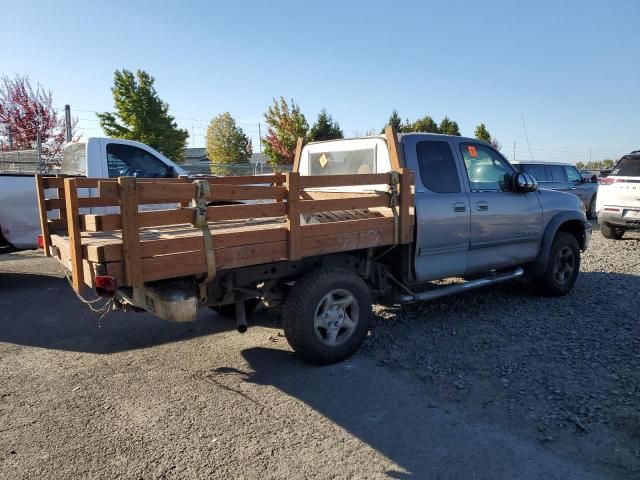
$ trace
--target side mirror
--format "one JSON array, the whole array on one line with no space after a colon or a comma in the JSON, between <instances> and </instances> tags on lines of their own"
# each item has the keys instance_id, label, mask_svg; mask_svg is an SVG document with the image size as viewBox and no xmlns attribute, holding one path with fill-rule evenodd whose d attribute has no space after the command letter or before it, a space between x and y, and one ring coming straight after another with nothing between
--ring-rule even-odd
<instances>
[{"instance_id":1,"label":"side mirror","mask_svg":"<svg viewBox=\"0 0 640 480\"><path fill-rule=\"evenodd\" d=\"M538 190L538 183L534 176L526 173L517 172L513 175L513 179L512 183L514 191L524 193L534 192Z\"/></svg>"}]
</instances>

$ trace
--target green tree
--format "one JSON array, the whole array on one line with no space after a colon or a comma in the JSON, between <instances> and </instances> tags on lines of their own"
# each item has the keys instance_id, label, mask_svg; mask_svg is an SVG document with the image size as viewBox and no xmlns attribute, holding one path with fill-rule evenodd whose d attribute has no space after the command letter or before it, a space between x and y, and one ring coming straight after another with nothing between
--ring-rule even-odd
<instances>
[{"instance_id":1,"label":"green tree","mask_svg":"<svg viewBox=\"0 0 640 480\"><path fill-rule=\"evenodd\" d=\"M434 120L428 115L420 119L419 119L412 123L407 122L406 132L415 132L436 133L440 133L438 126Z\"/></svg>"},{"instance_id":2,"label":"green tree","mask_svg":"<svg viewBox=\"0 0 640 480\"><path fill-rule=\"evenodd\" d=\"M154 78L142 70L138 70L135 75L130 70L115 70L112 91L115 109L114 113L106 112L97 114L102 128L109 137L140 141L156 149L175 161L182 161L184 156L184 149L189 135L187 131L177 127L174 117L169 114L169 105L160 99L154 87Z\"/></svg>"},{"instance_id":3,"label":"green tree","mask_svg":"<svg viewBox=\"0 0 640 480\"><path fill-rule=\"evenodd\" d=\"M264 115L269 128L265 137L262 141L264 146L264 153L272 164L292 164L294 160L295 150L298 137L305 138L309 127L307 122L298 105L292 99L290 107L282 96L279 100L273 99L273 105L268 107L267 111Z\"/></svg>"},{"instance_id":4,"label":"green tree","mask_svg":"<svg viewBox=\"0 0 640 480\"><path fill-rule=\"evenodd\" d=\"M212 163L211 170L212 174L221 174L225 172L217 167L221 164L237 164L248 163L252 152L251 140L247 136L240 127L236 125L235 119L231 116L229 112L225 112L212 119L208 127L206 135L206 146L207 156Z\"/></svg>"},{"instance_id":5,"label":"green tree","mask_svg":"<svg viewBox=\"0 0 640 480\"><path fill-rule=\"evenodd\" d=\"M397 133L403 132L404 128L403 127L402 121L397 111L394 109L385 126L385 127L382 128L381 133L384 133L385 131L386 126L388 125L392 126Z\"/></svg>"},{"instance_id":6,"label":"green tree","mask_svg":"<svg viewBox=\"0 0 640 480\"><path fill-rule=\"evenodd\" d=\"M579 170L584 170L586 169L586 165L582 161L578 161L576 164L576 168Z\"/></svg>"},{"instance_id":7,"label":"green tree","mask_svg":"<svg viewBox=\"0 0 640 480\"><path fill-rule=\"evenodd\" d=\"M449 135L453 135L460 136L460 133L458 125L455 121L450 120L446 115L441 122L439 126L440 133Z\"/></svg>"},{"instance_id":8,"label":"green tree","mask_svg":"<svg viewBox=\"0 0 640 480\"><path fill-rule=\"evenodd\" d=\"M475 138L476 138L487 143L491 143L492 139L491 135L488 131L484 123L481 123L476 127L475 132Z\"/></svg>"},{"instance_id":9,"label":"green tree","mask_svg":"<svg viewBox=\"0 0 640 480\"><path fill-rule=\"evenodd\" d=\"M338 123L333 120L332 116L327 113L325 109L322 109L315 123L308 132L307 138L309 142L316 141L338 139L343 138L343 133Z\"/></svg>"}]
</instances>

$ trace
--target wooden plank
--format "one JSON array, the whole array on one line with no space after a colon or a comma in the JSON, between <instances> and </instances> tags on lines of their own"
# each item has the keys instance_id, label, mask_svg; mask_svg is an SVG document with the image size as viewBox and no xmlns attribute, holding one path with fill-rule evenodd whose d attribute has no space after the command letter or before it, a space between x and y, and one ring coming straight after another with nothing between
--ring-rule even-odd
<instances>
[{"instance_id":1,"label":"wooden plank","mask_svg":"<svg viewBox=\"0 0 640 480\"><path fill-rule=\"evenodd\" d=\"M389 152L391 167L393 170L397 170L403 167L403 159L401 149L398 143L396 133L389 124L385 129L386 140Z\"/></svg>"},{"instance_id":2,"label":"wooden plank","mask_svg":"<svg viewBox=\"0 0 640 480\"><path fill-rule=\"evenodd\" d=\"M49 211L59 209L65 206L65 202L64 198L53 198L51 199L45 199L44 204L45 210ZM43 197L44 199L44 194Z\"/></svg>"},{"instance_id":3,"label":"wooden plank","mask_svg":"<svg viewBox=\"0 0 640 480\"><path fill-rule=\"evenodd\" d=\"M124 260L125 274L125 284L134 287L142 286L143 282L139 231L138 220L138 193L135 177L122 177L117 180L121 189L120 194L121 200L120 211L120 215L122 223L122 248Z\"/></svg>"},{"instance_id":4,"label":"wooden plank","mask_svg":"<svg viewBox=\"0 0 640 480\"><path fill-rule=\"evenodd\" d=\"M360 209L375 207L384 207L389 205L389 200L388 196L371 195L355 198L347 198L320 200L304 200L300 202L299 210L301 213L322 212L327 212L335 210Z\"/></svg>"},{"instance_id":5,"label":"wooden plank","mask_svg":"<svg viewBox=\"0 0 640 480\"><path fill-rule=\"evenodd\" d=\"M399 241L404 244L413 242L413 225L410 219L411 196L412 177L411 169L405 168L400 169L399 202Z\"/></svg>"},{"instance_id":6,"label":"wooden plank","mask_svg":"<svg viewBox=\"0 0 640 480\"><path fill-rule=\"evenodd\" d=\"M166 184L158 182L140 182L138 185L138 196L140 204L167 202L165 203L187 201L195 197L195 184ZM237 185L211 184L211 193L209 197L209 201L227 201L248 200L275 199L284 193L284 187L278 187L255 185Z\"/></svg>"},{"instance_id":7,"label":"wooden plank","mask_svg":"<svg viewBox=\"0 0 640 480\"><path fill-rule=\"evenodd\" d=\"M301 248L300 221L301 208L300 193L300 189L299 185L300 177L298 172L294 171L286 174L286 180L288 193L287 206L287 226L289 234L288 245L288 254L289 260L296 260L300 259L302 255ZM299 143L302 141L299 138Z\"/></svg>"},{"instance_id":8,"label":"wooden plank","mask_svg":"<svg viewBox=\"0 0 640 480\"><path fill-rule=\"evenodd\" d=\"M48 223L49 233L65 231L67 230L67 220L63 218L59 218L57 219L49 219L47 223Z\"/></svg>"},{"instance_id":9,"label":"wooden plank","mask_svg":"<svg viewBox=\"0 0 640 480\"><path fill-rule=\"evenodd\" d=\"M299 173L299 169L302 150L304 145L304 140L302 137L298 137L294 157L293 168L293 172Z\"/></svg>"},{"instance_id":10,"label":"wooden plank","mask_svg":"<svg viewBox=\"0 0 640 480\"><path fill-rule=\"evenodd\" d=\"M79 295L84 287L84 270L82 262L82 251L80 225L77 189L77 179L73 178L64 178L65 192L65 206L67 214L67 229L69 238L71 270L72 274L72 286Z\"/></svg>"},{"instance_id":11,"label":"wooden plank","mask_svg":"<svg viewBox=\"0 0 640 480\"><path fill-rule=\"evenodd\" d=\"M212 206L207 208L207 217L209 221L286 216L286 203L266 203L264 204L247 204ZM139 227L143 227L184 224L193 222L194 208L183 208L138 213ZM98 215L88 214L81 216L83 230L91 232L112 231L122 228L121 214L112 214Z\"/></svg>"},{"instance_id":12,"label":"wooden plank","mask_svg":"<svg viewBox=\"0 0 640 480\"><path fill-rule=\"evenodd\" d=\"M282 174L275 173L277 174L261 175L245 176L211 177L206 177L210 184L243 185L277 184L276 180L277 176Z\"/></svg>"},{"instance_id":13,"label":"wooden plank","mask_svg":"<svg viewBox=\"0 0 640 480\"><path fill-rule=\"evenodd\" d=\"M212 232L213 241L215 250L238 246L259 244L279 241L284 243L287 239L287 231L285 227L268 229L254 230L238 232L234 231L221 233ZM161 255L166 255L183 252L204 250L204 244L201 234L194 234L194 236L152 240L141 240L141 256L144 258ZM84 249L86 258L90 261L98 263L122 261L122 242L115 242L102 245L86 245Z\"/></svg>"},{"instance_id":14,"label":"wooden plank","mask_svg":"<svg viewBox=\"0 0 640 480\"><path fill-rule=\"evenodd\" d=\"M40 227L43 240L43 247L45 256L49 257L50 253L49 248L51 244L49 225L47 217L47 211L43 179L41 175L35 175L36 189L37 200L38 206Z\"/></svg>"},{"instance_id":15,"label":"wooden plank","mask_svg":"<svg viewBox=\"0 0 640 480\"><path fill-rule=\"evenodd\" d=\"M308 190L303 190L300 197L304 200L315 200L330 199L347 198L370 197L374 195L384 196L389 199L388 192L379 191L359 192L320 191Z\"/></svg>"},{"instance_id":16,"label":"wooden plank","mask_svg":"<svg viewBox=\"0 0 640 480\"><path fill-rule=\"evenodd\" d=\"M377 218L372 218L334 222L304 225L301 226L301 234L302 238L306 238L318 236L324 236L370 230L374 230L393 229L394 221L392 217L379 217Z\"/></svg>"},{"instance_id":17,"label":"wooden plank","mask_svg":"<svg viewBox=\"0 0 640 480\"><path fill-rule=\"evenodd\" d=\"M72 263L70 257L70 248L68 240L66 237L61 237L56 235L52 235L52 245L58 249L58 260L65 269L70 270L72 267ZM89 287L93 287L96 273L97 265L91 263L85 259L82 261L84 285Z\"/></svg>"},{"instance_id":18,"label":"wooden plank","mask_svg":"<svg viewBox=\"0 0 640 480\"><path fill-rule=\"evenodd\" d=\"M64 178L54 177L43 177L43 185L45 189L52 188L64 188Z\"/></svg>"},{"instance_id":19,"label":"wooden plank","mask_svg":"<svg viewBox=\"0 0 640 480\"><path fill-rule=\"evenodd\" d=\"M206 273L206 257L204 251L193 251L142 259L144 282L202 274ZM250 245L245 245L222 249L216 252L216 264L217 270L222 270L286 260L287 256L287 241L281 241ZM107 274L123 279L122 262L112 262L103 264Z\"/></svg>"},{"instance_id":20,"label":"wooden plank","mask_svg":"<svg viewBox=\"0 0 640 480\"><path fill-rule=\"evenodd\" d=\"M274 186L278 187L283 186L285 180L285 176L282 173L278 172L273 175L274 179L273 182ZM286 188L285 191L284 191L276 197L276 202L283 202L285 197L286 197Z\"/></svg>"},{"instance_id":21,"label":"wooden plank","mask_svg":"<svg viewBox=\"0 0 640 480\"><path fill-rule=\"evenodd\" d=\"M359 174L335 175L301 176L300 181L301 188L315 188L330 187L353 186L390 184L390 175L387 173L376 173L374 174Z\"/></svg>"},{"instance_id":22,"label":"wooden plank","mask_svg":"<svg viewBox=\"0 0 640 480\"><path fill-rule=\"evenodd\" d=\"M315 237L310 237L302 239L302 246L303 256L323 255L324 254L349 251L388 245L393 245L394 241L394 231L392 227L380 230L371 230Z\"/></svg>"}]
</instances>

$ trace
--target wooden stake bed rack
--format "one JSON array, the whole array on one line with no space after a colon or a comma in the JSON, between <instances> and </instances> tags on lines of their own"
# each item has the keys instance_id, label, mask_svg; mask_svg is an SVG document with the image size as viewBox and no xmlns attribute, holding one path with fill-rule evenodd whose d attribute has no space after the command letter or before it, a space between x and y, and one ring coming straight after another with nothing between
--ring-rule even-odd
<instances>
[{"instance_id":1,"label":"wooden stake bed rack","mask_svg":"<svg viewBox=\"0 0 640 480\"><path fill-rule=\"evenodd\" d=\"M414 220L411 170L398 168L395 173L319 176L300 176L297 172L262 176L161 179L138 179L131 177L112 179L93 179L81 177L54 177L36 176L38 200L45 255L54 255L71 272L74 289L79 293L85 286L93 287L96 275L116 276L119 286L137 287L147 282L208 273L203 230L192 226L196 209L190 205L196 193L195 180L206 180L210 186L209 202L250 202L206 207L207 220L213 241L216 271L287 260L298 260L304 257L412 242ZM369 193L319 190L325 187L368 186L376 185L378 189ZM140 205L177 204L179 208L141 212ZM103 214L84 213L90 208L105 209ZM385 184L387 191L378 190Z\"/></svg>"}]
</instances>

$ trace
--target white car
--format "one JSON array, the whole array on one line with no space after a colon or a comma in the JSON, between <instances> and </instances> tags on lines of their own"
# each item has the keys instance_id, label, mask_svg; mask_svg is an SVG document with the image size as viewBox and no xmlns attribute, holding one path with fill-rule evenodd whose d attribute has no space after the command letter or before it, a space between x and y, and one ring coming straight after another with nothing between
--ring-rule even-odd
<instances>
[{"instance_id":1,"label":"white car","mask_svg":"<svg viewBox=\"0 0 640 480\"><path fill-rule=\"evenodd\" d=\"M622 157L607 177L601 178L597 198L596 209L602 235L606 238L615 239L621 239L625 231L640 229L640 149Z\"/></svg>"}]
</instances>

